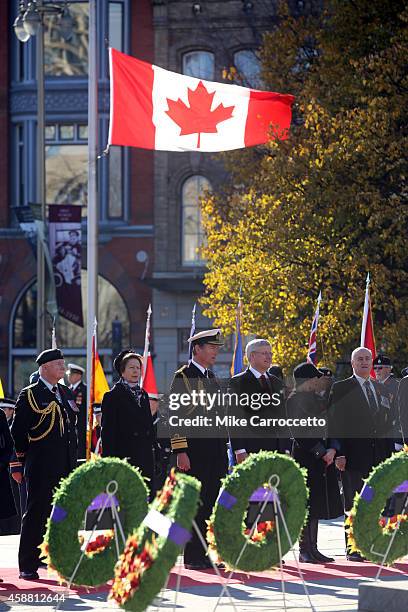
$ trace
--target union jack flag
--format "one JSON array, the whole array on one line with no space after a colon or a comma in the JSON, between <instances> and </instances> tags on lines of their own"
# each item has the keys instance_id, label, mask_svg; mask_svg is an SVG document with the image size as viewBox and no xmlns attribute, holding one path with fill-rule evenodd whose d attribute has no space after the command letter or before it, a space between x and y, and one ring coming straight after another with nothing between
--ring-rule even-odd
<instances>
[{"instance_id":1,"label":"union jack flag","mask_svg":"<svg viewBox=\"0 0 408 612\"><path fill-rule=\"evenodd\" d=\"M317 301L317 305L314 317L311 328L308 349L307 358L307 362L311 363L315 365L316 364L317 348L317 332L319 316L319 311L321 299L321 292L319 292L318 300Z\"/></svg>"}]
</instances>

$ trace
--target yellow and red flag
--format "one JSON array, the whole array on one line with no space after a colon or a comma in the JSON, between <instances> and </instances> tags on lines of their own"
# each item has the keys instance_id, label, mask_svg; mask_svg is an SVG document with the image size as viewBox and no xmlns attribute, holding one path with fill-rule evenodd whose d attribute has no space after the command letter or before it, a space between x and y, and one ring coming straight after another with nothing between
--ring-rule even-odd
<instances>
[{"instance_id":1,"label":"yellow and red flag","mask_svg":"<svg viewBox=\"0 0 408 612\"><path fill-rule=\"evenodd\" d=\"M101 404L105 393L110 390L100 360L97 349L97 338L96 329L97 325L95 321L94 332L92 342L92 362L91 373L90 396L90 402L88 408L88 419L86 445L86 459L89 460L91 456L91 442L93 425L94 409L94 404Z\"/></svg>"}]
</instances>

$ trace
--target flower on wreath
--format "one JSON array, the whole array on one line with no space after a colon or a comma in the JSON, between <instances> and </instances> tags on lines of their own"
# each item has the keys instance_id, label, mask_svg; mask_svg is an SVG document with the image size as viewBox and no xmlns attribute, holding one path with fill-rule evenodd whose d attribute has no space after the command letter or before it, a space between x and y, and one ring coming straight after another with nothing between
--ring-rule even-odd
<instances>
[{"instance_id":1,"label":"flower on wreath","mask_svg":"<svg viewBox=\"0 0 408 612\"><path fill-rule=\"evenodd\" d=\"M262 542L266 537L267 533L273 530L275 526L274 521L265 521L257 524L255 529L250 538L252 542ZM247 529L244 531L245 535L249 535L251 533L251 529Z\"/></svg>"},{"instance_id":2,"label":"flower on wreath","mask_svg":"<svg viewBox=\"0 0 408 612\"><path fill-rule=\"evenodd\" d=\"M124 605L134 594L139 587L144 572L152 566L157 550L156 540L153 538L152 542L146 541L138 553L138 546L136 538L132 537L128 542L115 568L115 576L109 598L115 601L120 605Z\"/></svg>"},{"instance_id":3,"label":"flower on wreath","mask_svg":"<svg viewBox=\"0 0 408 612\"><path fill-rule=\"evenodd\" d=\"M176 476L176 472L174 468L172 468L168 477L162 489L157 493L158 511L160 511L169 504L174 492L174 490L177 484Z\"/></svg>"},{"instance_id":4,"label":"flower on wreath","mask_svg":"<svg viewBox=\"0 0 408 612\"><path fill-rule=\"evenodd\" d=\"M351 553L360 552L359 548L357 547L354 535L353 529L354 513L353 509L349 514L345 520L345 524L347 537L347 544L349 549Z\"/></svg>"},{"instance_id":5,"label":"flower on wreath","mask_svg":"<svg viewBox=\"0 0 408 612\"><path fill-rule=\"evenodd\" d=\"M381 517L379 520L379 524L382 528L384 533L388 533L389 534L398 529L403 522L408 522L408 514L398 514L400 515L395 515L391 517Z\"/></svg>"},{"instance_id":6,"label":"flower on wreath","mask_svg":"<svg viewBox=\"0 0 408 612\"><path fill-rule=\"evenodd\" d=\"M85 553L91 557L95 554L99 553L106 549L110 544L114 536L113 530L109 530L103 534L98 535L94 541L88 542L85 548Z\"/></svg>"}]
</instances>

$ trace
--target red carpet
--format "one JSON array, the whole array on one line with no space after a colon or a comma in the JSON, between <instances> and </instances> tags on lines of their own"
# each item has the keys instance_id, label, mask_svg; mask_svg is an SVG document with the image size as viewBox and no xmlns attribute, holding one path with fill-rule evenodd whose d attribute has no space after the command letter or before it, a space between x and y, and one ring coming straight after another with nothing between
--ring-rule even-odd
<instances>
[{"instance_id":1,"label":"red carpet","mask_svg":"<svg viewBox=\"0 0 408 612\"><path fill-rule=\"evenodd\" d=\"M337 562L325 565L300 564L304 578L308 581L320 581L340 579L361 579L374 577L378 570L378 566L368 563L352 563L340 558ZM39 569L40 581L26 581L18 579L18 570L14 568L0 569L0 576L4 582L0 584L0 601L10 594L22 594L26 592L51 595L64 592L65 587L60 585L54 573L49 574L43 569ZM213 570L197 571L187 570L180 566L181 577L181 587L208 586L219 584L220 580ZM271 571L248 574L240 573L235 573L231 580L231 584L253 584L271 581L281 581L280 570ZM408 576L408 563L397 563L394 567L383 569L381 577L404 578ZM300 580L295 562L286 562L284 569L284 580L288 582L296 582ZM109 588L109 583L97 588L72 587L70 594L79 594L89 592L107 592ZM178 573L178 569L174 568L171 573L169 584L170 589L175 587ZM227 573L221 572L222 576L227 577Z\"/></svg>"}]
</instances>

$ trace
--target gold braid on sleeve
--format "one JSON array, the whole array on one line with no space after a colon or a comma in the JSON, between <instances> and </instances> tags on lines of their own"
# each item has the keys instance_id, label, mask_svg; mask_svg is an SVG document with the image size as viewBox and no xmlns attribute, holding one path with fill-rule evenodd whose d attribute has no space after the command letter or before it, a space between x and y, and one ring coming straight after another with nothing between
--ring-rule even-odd
<instances>
[{"instance_id":1,"label":"gold braid on sleeve","mask_svg":"<svg viewBox=\"0 0 408 612\"><path fill-rule=\"evenodd\" d=\"M45 418L49 415L51 415L51 420L50 425L46 431L39 436L35 437L28 435L29 442L38 441L46 437L52 429L54 425L56 416L56 412L58 412L59 417L60 433L61 437L64 431L64 423L61 411L59 404L55 401L50 402L44 409L40 409L34 397L34 394L30 388L28 391L28 399L31 409L36 413L40 415L40 418L38 422L35 426L31 428L33 430L38 428L43 422Z\"/></svg>"}]
</instances>

